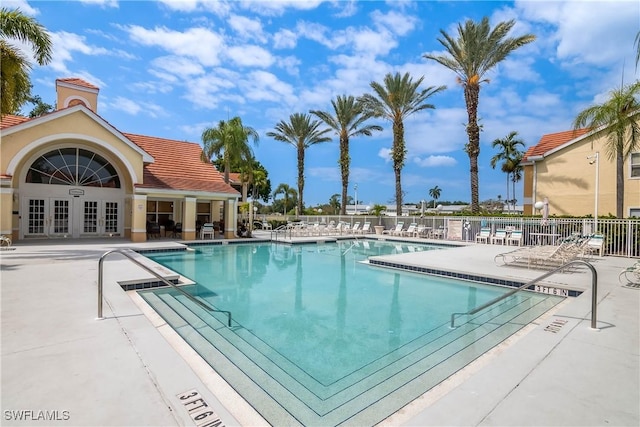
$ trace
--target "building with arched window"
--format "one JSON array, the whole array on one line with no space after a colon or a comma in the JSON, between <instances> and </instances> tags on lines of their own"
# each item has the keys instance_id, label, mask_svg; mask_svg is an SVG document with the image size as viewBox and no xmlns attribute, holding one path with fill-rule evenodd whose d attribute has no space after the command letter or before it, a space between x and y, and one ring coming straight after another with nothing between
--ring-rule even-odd
<instances>
[{"instance_id":1,"label":"building with arched window","mask_svg":"<svg viewBox=\"0 0 640 427\"><path fill-rule=\"evenodd\" d=\"M239 192L228 184L212 164L201 160L200 144L121 132L97 114L99 88L80 79L56 79L57 108L54 112L35 118L7 115L2 117L0 123L0 233L16 240L43 238L124 237L136 242L148 240L148 224L157 224L161 235L170 233L177 223L181 225L180 238L196 239L198 224L212 221L224 237L235 237L236 214Z\"/></svg>"}]
</instances>

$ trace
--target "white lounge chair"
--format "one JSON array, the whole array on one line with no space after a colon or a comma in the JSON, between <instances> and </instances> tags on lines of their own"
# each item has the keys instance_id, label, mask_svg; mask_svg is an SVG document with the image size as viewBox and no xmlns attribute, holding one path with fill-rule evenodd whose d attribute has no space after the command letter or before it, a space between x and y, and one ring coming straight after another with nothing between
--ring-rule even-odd
<instances>
[{"instance_id":1,"label":"white lounge chair","mask_svg":"<svg viewBox=\"0 0 640 427\"><path fill-rule=\"evenodd\" d=\"M357 234L362 234L362 235L371 233L371 223L369 222L365 222L362 227L361 229L357 230Z\"/></svg>"},{"instance_id":2,"label":"white lounge chair","mask_svg":"<svg viewBox=\"0 0 640 427\"><path fill-rule=\"evenodd\" d=\"M405 222L398 222L395 227L394 229L386 230L383 231L383 234L396 235L401 235L403 229L404 223Z\"/></svg>"},{"instance_id":3,"label":"white lounge chair","mask_svg":"<svg viewBox=\"0 0 640 427\"><path fill-rule=\"evenodd\" d=\"M410 237L414 237L417 227L417 223L411 223L407 229L402 231L401 235L404 236Z\"/></svg>"}]
</instances>

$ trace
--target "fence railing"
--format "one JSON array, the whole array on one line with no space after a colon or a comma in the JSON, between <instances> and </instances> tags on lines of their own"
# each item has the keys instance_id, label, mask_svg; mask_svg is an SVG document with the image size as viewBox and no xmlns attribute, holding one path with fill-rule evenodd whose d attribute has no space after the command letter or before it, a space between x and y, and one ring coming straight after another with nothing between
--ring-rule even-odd
<instances>
[{"instance_id":1,"label":"fence railing","mask_svg":"<svg viewBox=\"0 0 640 427\"><path fill-rule=\"evenodd\" d=\"M389 216L341 215L291 216L269 216L257 215L262 219L269 221L304 221L310 223L320 222L325 223L342 221L351 225L356 222L370 222L372 226L381 225L388 229L394 228L398 222L403 221L405 229L411 222L436 230L443 230L444 239L462 241L475 242L475 236L479 233L481 228L491 228L493 234L498 229L511 229L522 230L522 240L524 245L533 245L541 243L541 236L546 236L544 242L556 243L563 238L573 234L588 235L596 233L604 235L604 254L609 255L627 257L640 257L640 219L608 219L598 218L596 231L594 227L594 220L589 218L550 218L544 222L540 217L484 217L472 216L468 217L458 216L433 215L421 217L415 216L401 216L393 217Z\"/></svg>"}]
</instances>

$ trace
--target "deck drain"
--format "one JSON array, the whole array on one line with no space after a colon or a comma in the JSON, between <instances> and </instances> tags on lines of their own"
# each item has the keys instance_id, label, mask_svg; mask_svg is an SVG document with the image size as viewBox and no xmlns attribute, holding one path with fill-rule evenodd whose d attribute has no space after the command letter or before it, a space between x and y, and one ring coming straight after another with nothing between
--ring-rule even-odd
<instances>
[{"instance_id":1,"label":"deck drain","mask_svg":"<svg viewBox=\"0 0 640 427\"><path fill-rule=\"evenodd\" d=\"M569 321L566 320L556 319L548 325L544 330L548 332L556 333L559 332L562 327Z\"/></svg>"}]
</instances>

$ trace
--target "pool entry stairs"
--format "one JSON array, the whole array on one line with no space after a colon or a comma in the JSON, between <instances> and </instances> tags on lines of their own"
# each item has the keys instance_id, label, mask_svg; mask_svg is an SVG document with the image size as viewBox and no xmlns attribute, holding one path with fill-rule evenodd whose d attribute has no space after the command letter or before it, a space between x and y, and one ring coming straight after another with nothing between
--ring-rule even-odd
<instances>
[{"instance_id":1,"label":"pool entry stairs","mask_svg":"<svg viewBox=\"0 0 640 427\"><path fill-rule=\"evenodd\" d=\"M456 322L456 329L449 328L449 319L443 319L442 324L424 332L421 336L344 376L328 383L320 382L234 320L231 327L227 327L227 318L221 313L211 313L173 289L138 292L189 345L272 425L303 425L308 426L347 425L373 425L382 421L530 323L563 300L554 296L529 300L525 291L517 298L510 297L495 305L471 316L460 317ZM195 286L186 286L182 288L210 305L207 295L197 295Z\"/></svg>"}]
</instances>

